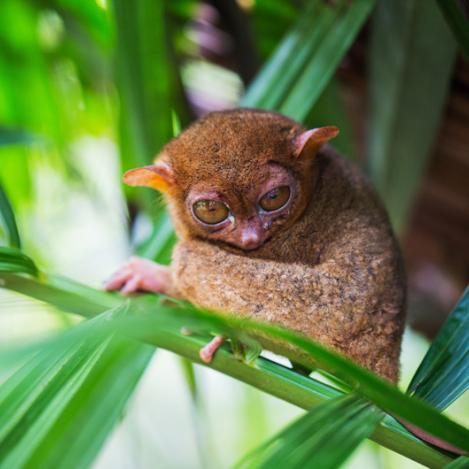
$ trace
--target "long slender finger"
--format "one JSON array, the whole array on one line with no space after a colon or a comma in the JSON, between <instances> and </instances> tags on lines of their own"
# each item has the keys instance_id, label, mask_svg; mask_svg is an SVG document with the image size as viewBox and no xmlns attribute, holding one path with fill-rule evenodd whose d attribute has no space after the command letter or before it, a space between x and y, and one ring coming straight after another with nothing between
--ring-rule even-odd
<instances>
[{"instance_id":1,"label":"long slender finger","mask_svg":"<svg viewBox=\"0 0 469 469\"><path fill-rule=\"evenodd\" d=\"M122 295L127 295L136 291L139 289L141 282L141 278L139 275L135 275L129 279L121 290Z\"/></svg>"},{"instance_id":2,"label":"long slender finger","mask_svg":"<svg viewBox=\"0 0 469 469\"><path fill-rule=\"evenodd\" d=\"M105 282L104 287L107 290L115 290L121 288L122 285L128 281L128 280L132 275L132 271L129 269L125 269L120 271L119 271L113 275L110 279Z\"/></svg>"},{"instance_id":3,"label":"long slender finger","mask_svg":"<svg viewBox=\"0 0 469 469\"><path fill-rule=\"evenodd\" d=\"M221 336L216 336L205 346L199 351L199 355L202 361L207 364L211 362L215 353L218 349L224 342L225 338Z\"/></svg>"}]
</instances>

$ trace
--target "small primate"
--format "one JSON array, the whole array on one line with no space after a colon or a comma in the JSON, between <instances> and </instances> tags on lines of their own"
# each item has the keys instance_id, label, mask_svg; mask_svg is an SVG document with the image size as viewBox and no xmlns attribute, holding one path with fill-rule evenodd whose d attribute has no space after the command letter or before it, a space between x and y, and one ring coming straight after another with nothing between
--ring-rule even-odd
<instances>
[{"instance_id":1,"label":"small primate","mask_svg":"<svg viewBox=\"0 0 469 469\"><path fill-rule=\"evenodd\" d=\"M400 349L405 307L405 281L400 252L386 213L376 194L360 171L325 144L340 132L332 126L307 130L293 120L276 113L250 109L237 109L211 113L192 125L166 145L153 164L128 171L123 178L131 186L147 186L164 193L179 241L174 250L172 264L168 267L135 257L107 283L107 289L120 289L126 294L139 290L162 293L187 300L198 306L270 322L294 330L340 352L392 382L398 379ZM208 363L224 338L217 337L201 350L201 358Z\"/></svg>"}]
</instances>

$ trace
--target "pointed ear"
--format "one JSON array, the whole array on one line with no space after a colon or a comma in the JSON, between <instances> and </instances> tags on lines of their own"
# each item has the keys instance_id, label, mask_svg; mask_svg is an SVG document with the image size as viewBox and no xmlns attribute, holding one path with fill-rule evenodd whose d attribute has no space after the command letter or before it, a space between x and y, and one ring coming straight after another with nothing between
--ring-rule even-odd
<instances>
[{"instance_id":1,"label":"pointed ear","mask_svg":"<svg viewBox=\"0 0 469 469\"><path fill-rule=\"evenodd\" d=\"M316 128L303 132L294 139L294 153L297 158L306 153L311 154L315 154L319 149L322 146L339 134L339 129L334 126L328 126L324 127Z\"/></svg>"},{"instance_id":2,"label":"pointed ear","mask_svg":"<svg viewBox=\"0 0 469 469\"><path fill-rule=\"evenodd\" d=\"M155 164L129 170L124 174L123 179L125 183L131 186L143 186L152 188L161 192L166 192L175 184L175 180L173 171L169 164L163 161L156 160Z\"/></svg>"}]
</instances>

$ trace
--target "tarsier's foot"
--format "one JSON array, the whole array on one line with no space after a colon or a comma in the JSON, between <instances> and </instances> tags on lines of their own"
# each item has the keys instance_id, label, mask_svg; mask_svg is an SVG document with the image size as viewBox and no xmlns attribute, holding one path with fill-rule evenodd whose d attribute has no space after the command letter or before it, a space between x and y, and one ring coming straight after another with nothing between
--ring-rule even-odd
<instances>
[{"instance_id":1,"label":"tarsier's foot","mask_svg":"<svg viewBox=\"0 0 469 469\"><path fill-rule=\"evenodd\" d=\"M137 257L133 257L106 282L104 286L106 290L120 290L122 294L127 295L137 291L145 291L173 295L173 285L170 268L168 267L159 265L151 261Z\"/></svg>"},{"instance_id":2,"label":"tarsier's foot","mask_svg":"<svg viewBox=\"0 0 469 469\"><path fill-rule=\"evenodd\" d=\"M211 362L215 353L218 349L224 342L225 338L221 336L216 336L206 345L199 350L199 355L202 361L207 364Z\"/></svg>"}]
</instances>

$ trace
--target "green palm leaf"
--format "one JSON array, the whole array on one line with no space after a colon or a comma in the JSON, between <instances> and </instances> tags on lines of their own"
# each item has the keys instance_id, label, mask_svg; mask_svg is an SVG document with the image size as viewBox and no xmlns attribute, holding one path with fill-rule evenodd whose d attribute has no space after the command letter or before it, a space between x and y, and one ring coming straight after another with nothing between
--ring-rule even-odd
<instances>
[{"instance_id":1,"label":"green palm leaf","mask_svg":"<svg viewBox=\"0 0 469 469\"><path fill-rule=\"evenodd\" d=\"M409 392L423 399L439 409L444 409L468 389L469 385L469 287L468 287L434 340L412 380L409 386Z\"/></svg>"},{"instance_id":2,"label":"green palm leaf","mask_svg":"<svg viewBox=\"0 0 469 469\"><path fill-rule=\"evenodd\" d=\"M337 67L371 11L375 0L359 0L352 2L341 0L335 3L312 0L296 26L286 37L251 85L241 101L241 105L279 111L302 122L329 82Z\"/></svg>"},{"instance_id":3,"label":"green palm leaf","mask_svg":"<svg viewBox=\"0 0 469 469\"><path fill-rule=\"evenodd\" d=\"M444 469L468 469L469 467L469 458L464 456L461 456L449 464L444 467Z\"/></svg>"},{"instance_id":4,"label":"green palm leaf","mask_svg":"<svg viewBox=\"0 0 469 469\"><path fill-rule=\"evenodd\" d=\"M246 456L236 467L241 468L254 468L265 469L277 466L293 469L311 468L332 469L339 467L363 440L370 436L383 414L356 396L351 395L334 399L315 408Z\"/></svg>"},{"instance_id":5,"label":"green palm leaf","mask_svg":"<svg viewBox=\"0 0 469 469\"><path fill-rule=\"evenodd\" d=\"M89 464L113 426L144 368L153 349L121 339L110 339L108 332L95 336L96 321L92 320L75 333L84 341L70 339L64 349L64 341L55 341L54 347L44 346L35 356L34 369L25 365L19 372L24 380L16 373L2 387L7 408L14 414L4 413L1 455L3 467L82 467ZM143 2L135 9L133 4L128 16L122 1L117 16L131 28L119 27L119 33L128 34L120 44L119 57L128 52L125 63L119 62L120 70L124 69L124 78L132 78L133 57L143 58L139 65L146 83L132 83L124 90L130 93L129 100L121 99L122 110L128 110L127 103L138 94L129 109L136 109L136 114L121 114L130 118L122 127L130 132L130 138L140 139L135 146L141 145L131 155L148 159L157 148L156 144L165 142L171 135L164 135L165 120L159 115L150 115L149 108L161 110L165 101L173 107L168 90L178 81L169 76L163 80L165 70L174 69L174 63L157 50L162 42L156 35L164 31L163 2ZM121 299L60 279L47 278L44 274L36 284L24 276L12 276L4 272L28 273L34 275L37 270L32 262L18 251L2 249L0 256L0 271L13 283L29 284L33 296L40 290L43 299L65 310L90 316L121 303ZM108 40L108 21L106 13L97 6L65 0L60 4L60 10L72 15L100 39ZM51 109L50 103L24 98L24 92L38 88L17 85L19 75L15 69L11 80L1 82L22 90L17 95L9 94L8 98L21 96L28 105L28 115L38 116L36 110ZM36 18L29 6L18 5L30 22L23 30L36 37ZM21 76L37 78L38 70L44 75L45 67L40 66ZM17 116L19 106L11 98L11 105L7 98L7 103ZM91 424L85 434L77 434L77 430L84 430L83 419ZM38 82L47 87L51 80L45 79ZM53 123L60 122L59 113L51 113L56 118ZM139 127L136 137L133 133L135 122ZM156 252L160 243L152 243L152 249ZM41 124L48 124L41 113ZM17 2L9 2L16 9ZM39 105L31 108L31 101ZM66 301L62 292L67 290ZM34 375L41 371L50 373Z\"/></svg>"},{"instance_id":6,"label":"green palm leaf","mask_svg":"<svg viewBox=\"0 0 469 469\"><path fill-rule=\"evenodd\" d=\"M456 0L436 0L448 24L451 28L455 37L457 40L466 57L469 58L469 21Z\"/></svg>"},{"instance_id":7,"label":"green palm leaf","mask_svg":"<svg viewBox=\"0 0 469 469\"><path fill-rule=\"evenodd\" d=\"M0 272L4 272L25 273L34 276L38 275L38 270L36 266L32 260L27 256L23 254L20 250L16 248L0 247Z\"/></svg>"},{"instance_id":8,"label":"green palm leaf","mask_svg":"<svg viewBox=\"0 0 469 469\"><path fill-rule=\"evenodd\" d=\"M0 386L0 468L70 467L86 467L90 465L111 430L119 419L154 350L125 339L111 337L107 325L110 317L119 312L110 312L77 326L59 340L53 340L48 346L44 346Z\"/></svg>"},{"instance_id":9,"label":"green palm leaf","mask_svg":"<svg viewBox=\"0 0 469 469\"><path fill-rule=\"evenodd\" d=\"M122 303L122 299L115 295L108 294L102 291L91 288L64 278L58 277L48 276L42 273L40 280L37 280L9 273L10 272L22 272L18 268L16 264L11 264L11 271L9 266L5 273L0 272L0 277L2 280L2 287L28 296L53 305L65 312L88 317L92 317L111 308L118 306Z\"/></svg>"},{"instance_id":10,"label":"green palm leaf","mask_svg":"<svg viewBox=\"0 0 469 469\"><path fill-rule=\"evenodd\" d=\"M121 104L120 115L120 140L123 165L125 169L148 164L158 151L173 135L173 125L171 117L173 108L185 123L187 113L183 96L180 77L176 66L169 27L170 20L166 8L165 2L161 1L144 0L134 4L123 0L113 0L112 7L117 36L117 73Z\"/></svg>"},{"instance_id":11,"label":"green palm leaf","mask_svg":"<svg viewBox=\"0 0 469 469\"><path fill-rule=\"evenodd\" d=\"M9 127L0 126L0 146L11 145L28 145L33 143L38 140L36 136L32 134L22 130L7 128Z\"/></svg>"},{"instance_id":12,"label":"green palm leaf","mask_svg":"<svg viewBox=\"0 0 469 469\"><path fill-rule=\"evenodd\" d=\"M239 319L234 317L225 317L201 312L190 305L184 305L184 308L156 304L151 300L145 298L131 303L130 310L135 312L126 322L123 331L134 331L137 337L158 346L176 351L163 335L172 334L184 325L193 330L213 331L229 337L234 337L242 341L247 336L269 336L292 344L304 351L312 358L319 368L331 373L346 382L360 395L366 398L390 414L401 418L431 434L464 450L469 450L469 431L452 421L422 400L405 395L392 385L348 359L320 345L294 333L268 324ZM274 351L290 358L302 364L301 356L291 353L287 347L277 346Z\"/></svg>"},{"instance_id":13,"label":"green palm leaf","mask_svg":"<svg viewBox=\"0 0 469 469\"><path fill-rule=\"evenodd\" d=\"M176 238L171 220L166 210L160 209L153 219L152 227L152 231L149 237L136 248L136 252L140 256L152 259L162 264L169 264L171 259L172 250L176 240Z\"/></svg>"},{"instance_id":14,"label":"green palm leaf","mask_svg":"<svg viewBox=\"0 0 469 469\"><path fill-rule=\"evenodd\" d=\"M417 0L395 0L379 2L372 19L372 33L370 63L370 90L371 104L370 127L368 135L368 158L369 172L387 207L395 229L401 232L407 219L438 129L454 63L456 50L455 42L435 3Z\"/></svg>"},{"instance_id":15,"label":"green palm leaf","mask_svg":"<svg viewBox=\"0 0 469 469\"><path fill-rule=\"evenodd\" d=\"M131 325L126 323L118 326L125 334L132 333L144 341L179 354L195 362L200 363L199 350L208 341L208 336L193 335L188 337L180 334L180 326L183 324L192 328L212 331L220 329L226 330L227 324L211 315L206 317L189 305L185 308L171 308L166 305L156 304L154 295L138 300L133 300L129 309L132 313ZM263 358L259 358L249 365L240 361L226 347L218 352L210 367L241 380L264 391L308 410L319 403L341 395L341 392L315 380L303 376ZM34 279L7 273L0 274L0 278L6 286L18 292L52 304L66 311L80 314L80 305L77 294L83 287L88 296L83 295L82 301L86 306L86 315L92 315L104 310L105 297L112 304L120 300L112 295L90 289L71 282L49 277L48 282L54 285L52 293L51 286ZM373 395L385 403L389 401L397 416L405 413L407 421L414 421L415 414L421 414L423 419L428 421L427 428L434 422L444 432L449 420L437 413L431 408L401 393L394 387L386 383L347 360L332 354L334 358L330 365L336 375L338 370L348 369L347 375L353 381L353 386L360 389L374 387ZM449 461L448 457L429 447L406 431L389 416L378 427L373 436L376 441L415 460L424 464L442 466ZM319 348L327 355L332 353L314 344L312 348ZM337 361L345 360L341 367L337 365ZM244 324L249 333L251 326ZM282 334L289 334L283 330Z\"/></svg>"},{"instance_id":16,"label":"green palm leaf","mask_svg":"<svg viewBox=\"0 0 469 469\"><path fill-rule=\"evenodd\" d=\"M87 33L92 41L91 44L94 48L99 47L108 48L112 39L111 30L111 24L106 11L95 2L77 2L73 0L54 0L51 3L66 20L66 26L70 26L71 21L75 22L83 28ZM72 27L69 28L68 34L77 36L72 39L78 40L83 33L80 30L77 35L76 25L72 23ZM89 46L90 42L85 44ZM84 43L82 46L85 47Z\"/></svg>"},{"instance_id":17,"label":"green palm leaf","mask_svg":"<svg viewBox=\"0 0 469 469\"><path fill-rule=\"evenodd\" d=\"M21 243L19 233L16 222L15 216L10 203L6 194L1 184L0 185L0 227L2 227L8 241L9 246L17 248L21 248Z\"/></svg>"},{"instance_id":18,"label":"green palm leaf","mask_svg":"<svg viewBox=\"0 0 469 469\"><path fill-rule=\"evenodd\" d=\"M336 126L340 129L339 135L333 140L332 145L346 158L354 160L357 158L357 153L353 143L351 127L340 92L340 85L337 79L332 79L314 104L308 116L304 119L304 124L310 128L330 125L332 124Z\"/></svg>"},{"instance_id":19,"label":"green palm leaf","mask_svg":"<svg viewBox=\"0 0 469 469\"><path fill-rule=\"evenodd\" d=\"M2 185L0 183L0 225L5 233L9 246L17 248L22 247L14 213L9 200ZM10 129L0 126L0 147L5 145L32 144L36 139L34 136L21 130Z\"/></svg>"}]
</instances>

